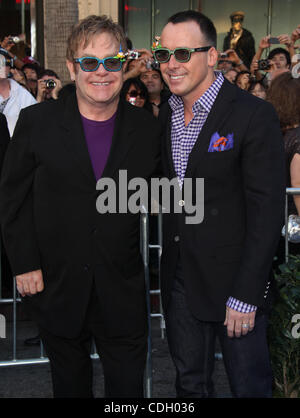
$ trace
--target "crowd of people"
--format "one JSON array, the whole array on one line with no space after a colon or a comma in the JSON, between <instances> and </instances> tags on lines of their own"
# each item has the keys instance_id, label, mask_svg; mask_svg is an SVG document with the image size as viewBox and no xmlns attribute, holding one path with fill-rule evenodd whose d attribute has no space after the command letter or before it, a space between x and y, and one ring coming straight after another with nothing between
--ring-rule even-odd
<instances>
[{"instance_id":1,"label":"crowd of people","mask_svg":"<svg viewBox=\"0 0 300 418\"><path fill-rule=\"evenodd\" d=\"M232 393L236 397L272 397L272 378L266 335L273 279L272 264L283 220L285 186L300 187L300 79L296 71L295 49L300 38L300 25L289 35L281 35L276 38L283 47L273 49L266 60L261 60L263 51L271 46L269 36L262 39L251 61L232 48L216 51L216 29L210 19L198 12L184 11L171 16L151 50L133 50L131 40L125 38L122 28L105 16L90 16L74 25L67 44L67 62L71 83L63 87L55 71L41 68L36 61L24 62L11 53L11 36L5 37L1 44L2 68L0 79L0 110L7 118L10 135L13 139L6 153L1 179L0 217L3 236L19 292L39 326L39 333L51 363L54 393L58 397L92 397L92 370L90 360L90 341L93 336L104 367L106 397L139 397L143 395L143 376L147 346L145 290L139 238L139 214L121 210L97 214L94 202L100 195L96 182L102 177L109 178L121 190L124 185L117 172L126 171L129 180L162 177L171 181L174 177L185 192L185 177L192 179L191 201L197 201L197 179L205 178L204 221L194 225L186 221L188 198L173 201L185 211L175 209L164 216L161 276L163 304L170 350L176 369L176 389L178 397L208 397L214 394L213 375L215 339L219 338ZM300 213L299 196L291 209ZM287 185L284 174L284 146L286 151ZM29 106L34 103L47 101L46 105ZM0 126L5 126L5 118L1 115Z\"/></svg>"},{"instance_id":2,"label":"crowd of people","mask_svg":"<svg viewBox=\"0 0 300 418\"><path fill-rule=\"evenodd\" d=\"M11 52L15 45L13 36L9 35L4 37L0 44L0 54L5 58L6 64L5 77L0 78L0 94L1 98L0 111L6 115L11 136L17 120L18 113L22 108L38 102L58 99L62 84L60 78L54 70L42 68L38 61L29 55L23 58L19 58ZM291 73L292 69L300 60L295 59L297 50L297 41L300 37L300 24L290 35L284 34L277 36L278 42L281 46L271 50L266 59L261 59L265 50L271 47L269 41L270 35L262 38L249 66L244 63L236 50L232 49L220 51L216 69L222 72L227 80L261 99L267 99L267 93L272 81L278 76L286 72ZM160 106L169 99L170 95L168 87L163 80L159 67L153 60L152 51L145 49L133 50L133 45L130 39L126 37L128 50L132 51L126 64L126 72L121 97L136 106L143 107L158 117ZM68 85L69 91L73 90ZM30 55L30 49L26 51Z\"/></svg>"}]
</instances>

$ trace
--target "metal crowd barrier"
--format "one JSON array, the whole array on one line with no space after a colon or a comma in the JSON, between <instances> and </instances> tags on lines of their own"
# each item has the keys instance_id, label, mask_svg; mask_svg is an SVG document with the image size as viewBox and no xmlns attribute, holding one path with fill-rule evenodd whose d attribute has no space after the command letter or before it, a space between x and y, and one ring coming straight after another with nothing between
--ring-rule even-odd
<instances>
[{"instance_id":1,"label":"metal crowd barrier","mask_svg":"<svg viewBox=\"0 0 300 418\"><path fill-rule=\"evenodd\" d=\"M160 261L162 250L162 213L157 214L158 226L158 244L153 244L149 243L149 217L147 213L142 213L141 218L141 250L144 262L147 304L148 320L149 333L148 340L148 347L147 360L145 372L145 398L152 398L152 347L151 324L151 318L160 318L161 338L164 338L165 322L161 303L160 284ZM16 348L17 322L17 305L21 300L17 295L16 285L14 277L13 290L13 299L4 299L0 298L0 304L13 304L12 360L0 361L0 367L23 365L28 365L48 363L48 358L44 356L43 347L42 342L40 349L40 357L29 359L17 359ZM150 249L156 249L158 253L158 288L154 290L150 289L149 253L149 252ZM288 195L300 195L300 188L286 188L285 216L285 228L287 232L288 218ZM159 313L151 313L151 295L159 295ZM288 237L286 233L285 238L285 256L288 261L289 249ZM99 358L94 345L93 352L91 358ZM222 359L222 353L215 353L215 359Z\"/></svg>"},{"instance_id":2,"label":"metal crowd barrier","mask_svg":"<svg viewBox=\"0 0 300 418\"><path fill-rule=\"evenodd\" d=\"M162 215L161 213L157 215L158 223L158 244L149 244L149 217L147 213L142 213L141 218L141 249L144 263L146 290L147 306L148 326L149 330L148 341L148 347L147 360L145 372L145 398L152 398L152 348L151 325L151 318L160 318L161 333L161 337L164 338L164 331L165 327L164 318L162 310L160 290L160 284L156 290L150 290L149 252L149 249L157 249L158 253L158 266L159 284L160 282L160 260L162 249ZM21 298L17 294L16 281L14 276L13 281L13 299L6 299L0 298L0 304L12 304L13 308L12 333L12 359L10 360L0 361L0 367L27 365L31 365L49 363L49 359L44 354L43 343L40 344L40 357L36 358L20 359L17 358L17 304L21 302ZM151 313L151 295L159 295L159 313ZM91 359L99 359L94 342L92 348Z\"/></svg>"}]
</instances>

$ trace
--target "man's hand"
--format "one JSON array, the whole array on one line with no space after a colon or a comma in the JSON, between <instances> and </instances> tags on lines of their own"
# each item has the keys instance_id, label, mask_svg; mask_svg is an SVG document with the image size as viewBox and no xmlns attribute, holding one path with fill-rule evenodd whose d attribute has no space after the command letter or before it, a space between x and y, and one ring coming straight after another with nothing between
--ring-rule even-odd
<instances>
[{"instance_id":1,"label":"man's hand","mask_svg":"<svg viewBox=\"0 0 300 418\"><path fill-rule=\"evenodd\" d=\"M238 65L239 64L241 60L234 49L229 49L224 52L226 53L229 60Z\"/></svg>"},{"instance_id":2,"label":"man's hand","mask_svg":"<svg viewBox=\"0 0 300 418\"><path fill-rule=\"evenodd\" d=\"M37 270L35 271L29 272L24 274L18 275L16 277L17 288L22 297L26 296L30 296L34 295L39 292L42 292L44 288L43 276L41 270Z\"/></svg>"},{"instance_id":3,"label":"man's hand","mask_svg":"<svg viewBox=\"0 0 300 418\"><path fill-rule=\"evenodd\" d=\"M287 34L283 34L278 36L278 41L279 39L280 44L283 44L287 46L288 49L292 44L292 41L290 36Z\"/></svg>"},{"instance_id":4,"label":"man's hand","mask_svg":"<svg viewBox=\"0 0 300 418\"><path fill-rule=\"evenodd\" d=\"M44 101L46 93L47 88L46 85L45 80L41 79L38 80L37 95L36 99L39 103L40 102Z\"/></svg>"},{"instance_id":5,"label":"man's hand","mask_svg":"<svg viewBox=\"0 0 300 418\"><path fill-rule=\"evenodd\" d=\"M269 35L265 37L264 36L261 40L260 39L259 48L263 50L270 47L269 38L270 40L270 35Z\"/></svg>"},{"instance_id":6,"label":"man's hand","mask_svg":"<svg viewBox=\"0 0 300 418\"><path fill-rule=\"evenodd\" d=\"M1 47L7 50L7 51L11 51L9 50L15 45L13 41L11 39L11 35L7 36L3 39L3 40L1 44Z\"/></svg>"},{"instance_id":7,"label":"man's hand","mask_svg":"<svg viewBox=\"0 0 300 418\"><path fill-rule=\"evenodd\" d=\"M294 44L299 38L300 40L300 25L296 26L298 27L292 32L291 39L291 40Z\"/></svg>"},{"instance_id":8,"label":"man's hand","mask_svg":"<svg viewBox=\"0 0 300 418\"><path fill-rule=\"evenodd\" d=\"M58 99L58 95L60 90L61 90L62 86L62 84L60 80L54 77L53 78L54 82L55 80L56 86L55 85L54 89L52 89L51 93L51 97L56 100Z\"/></svg>"},{"instance_id":9,"label":"man's hand","mask_svg":"<svg viewBox=\"0 0 300 418\"><path fill-rule=\"evenodd\" d=\"M242 335L246 335L248 332L253 330L255 325L255 319L256 311L249 313L241 313L231 308L226 307L226 316L224 324L227 328L227 334L229 338L238 337ZM245 327L245 325L249 325L249 327Z\"/></svg>"}]
</instances>

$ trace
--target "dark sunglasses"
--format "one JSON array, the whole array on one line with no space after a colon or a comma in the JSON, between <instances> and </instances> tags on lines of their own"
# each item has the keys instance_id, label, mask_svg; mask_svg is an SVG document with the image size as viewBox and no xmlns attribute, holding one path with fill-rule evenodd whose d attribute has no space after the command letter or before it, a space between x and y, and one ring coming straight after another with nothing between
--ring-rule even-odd
<instances>
[{"instance_id":1,"label":"dark sunglasses","mask_svg":"<svg viewBox=\"0 0 300 418\"><path fill-rule=\"evenodd\" d=\"M184 63L189 61L191 57L191 53L196 52L204 52L208 51L211 47L212 46L204 46L206 47L192 48L177 48L173 50L171 50L167 48L159 48L153 51L153 53L155 60L159 63L165 63L169 61L172 54L175 58L178 62Z\"/></svg>"},{"instance_id":2,"label":"dark sunglasses","mask_svg":"<svg viewBox=\"0 0 300 418\"><path fill-rule=\"evenodd\" d=\"M86 72L91 72L95 71L99 68L100 64L103 64L104 69L111 72L116 72L121 70L124 60L117 57L108 57L103 59L99 59L95 57L84 57L80 58L75 58L74 61L75 63L79 63L82 70Z\"/></svg>"},{"instance_id":3,"label":"dark sunglasses","mask_svg":"<svg viewBox=\"0 0 300 418\"><path fill-rule=\"evenodd\" d=\"M137 90L133 90L129 92L128 91L129 96L135 98L139 96L139 97L143 99L145 98L145 94L142 92L138 92Z\"/></svg>"}]
</instances>

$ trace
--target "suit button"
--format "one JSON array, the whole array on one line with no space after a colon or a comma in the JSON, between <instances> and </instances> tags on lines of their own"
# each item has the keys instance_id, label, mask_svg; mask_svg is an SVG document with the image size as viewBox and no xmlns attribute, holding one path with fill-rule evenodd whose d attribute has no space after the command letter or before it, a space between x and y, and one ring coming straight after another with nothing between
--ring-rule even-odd
<instances>
[{"instance_id":1,"label":"suit button","mask_svg":"<svg viewBox=\"0 0 300 418\"><path fill-rule=\"evenodd\" d=\"M95 228L93 229L92 230L92 234L95 235L96 235L97 231L97 229Z\"/></svg>"},{"instance_id":2,"label":"suit button","mask_svg":"<svg viewBox=\"0 0 300 418\"><path fill-rule=\"evenodd\" d=\"M176 242L179 242L180 241L180 237L178 235L174 237L174 241Z\"/></svg>"},{"instance_id":3,"label":"suit button","mask_svg":"<svg viewBox=\"0 0 300 418\"><path fill-rule=\"evenodd\" d=\"M185 201L184 200L180 200L179 202L179 206L183 207L185 205Z\"/></svg>"},{"instance_id":4,"label":"suit button","mask_svg":"<svg viewBox=\"0 0 300 418\"><path fill-rule=\"evenodd\" d=\"M87 273L90 269L90 264L86 264L84 267L84 269Z\"/></svg>"}]
</instances>

